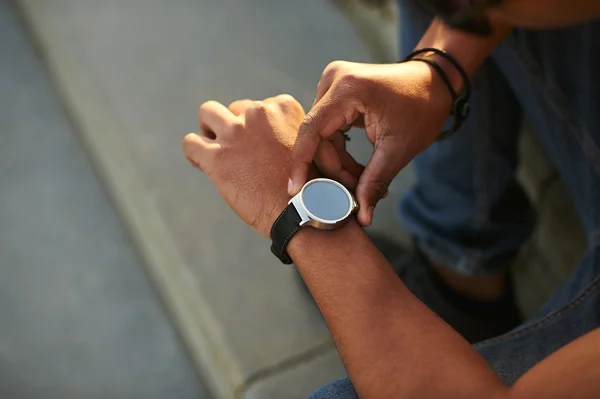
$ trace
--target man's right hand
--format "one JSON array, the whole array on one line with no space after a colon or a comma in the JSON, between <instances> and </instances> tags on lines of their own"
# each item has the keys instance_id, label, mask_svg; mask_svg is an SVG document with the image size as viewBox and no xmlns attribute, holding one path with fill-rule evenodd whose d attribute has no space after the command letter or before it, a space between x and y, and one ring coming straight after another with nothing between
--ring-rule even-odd
<instances>
[{"instance_id":1,"label":"man's right hand","mask_svg":"<svg viewBox=\"0 0 600 399\"><path fill-rule=\"evenodd\" d=\"M293 185L289 195L297 194L307 180L308 167L314 161L324 175L339 181L354 190L360 206L358 218L363 227L371 224L375 205L385 195L392 180L415 156L434 142L441 132L451 109L451 97L447 88L435 71L426 63L415 61L398 64L364 64L336 61L326 68L317 87L317 94L313 107L302 123L293 149L291 176ZM335 142L336 133L342 129L363 123L369 140L374 146L372 157L363 171L341 145Z\"/></svg>"}]
</instances>

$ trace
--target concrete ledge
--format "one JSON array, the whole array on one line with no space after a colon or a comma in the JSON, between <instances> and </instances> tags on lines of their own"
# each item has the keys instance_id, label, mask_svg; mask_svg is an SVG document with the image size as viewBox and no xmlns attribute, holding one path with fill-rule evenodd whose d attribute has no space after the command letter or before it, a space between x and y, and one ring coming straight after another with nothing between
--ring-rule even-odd
<instances>
[{"instance_id":1,"label":"concrete ledge","mask_svg":"<svg viewBox=\"0 0 600 399\"><path fill-rule=\"evenodd\" d=\"M307 389L308 384L298 384L298 381L311 381L317 386L321 386L340 377L339 371L343 367L336 351L333 349L325 353L322 353L315 357L307 360L295 368L280 372L268 379L263 379L251 385L244 395L244 399L282 398L291 399L306 399L315 389ZM317 374L314 370L320 370Z\"/></svg>"},{"instance_id":2,"label":"concrete ledge","mask_svg":"<svg viewBox=\"0 0 600 399\"><path fill-rule=\"evenodd\" d=\"M0 330L0 398L51 398L208 399L207 394L151 282L145 272L143 263L98 176L93 170L79 138L49 80L45 66L41 63L26 36L8 0L0 0L0 155L0 311L3 320Z\"/></svg>"},{"instance_id":3,"label":"concrete ledge","mask_svg":"<svg viewBox=\"0 0 600 399\"><path fill-rule=\"evenodd\" d=\"M370 60L346 20L327 4L319 0L283 3L275 1L185 0L174 2L155 0L102 1L88 0L16 1L44 59L51 70L68 109L134 237L182 335L214 395L219 398L274 397L289 390L291 397L306 395L326 381L344 374L326 327L317 309L298 285L294 270L278 263L268 251L268 243L243 226L204 176L189 168L181 152L180 141L185 133L197 129L195 116L198 104L211 98L227 103L240 98L262 98L284 92L294 94L306 107L312 103L315 85L325 64L336 59L364 61ZM380 219L387 226L391 219L388 214ZM367 155L371 151L367 145L362 152Z\"/></svg>"},{"instance_id":4,"label":"concrete ledge","mask_svg":"<svg viewBox=\"0 0 600 399\"><path fill-rule=\"evenodd\" d=\"M178 252L171 237L165 229L159 213L146 192L135 165L123 146L122 127L116 120L86 74L86 70L73 62L53 47L52 35L45 29L52 29L52 24L46 24L45 15L38 13L37 6L39 2L19 2L24 17L40 46L43 60L47 62L57 81L59 90L84 142L97 165L138 245L149 269L178 325L181 334L194 355L194 359L202 369L213 393L220 397L228 397L244 381L227 346L222 341L221 326L203 300L190 276L183 271L185 263Z\"/></svg>"}]
</instances>

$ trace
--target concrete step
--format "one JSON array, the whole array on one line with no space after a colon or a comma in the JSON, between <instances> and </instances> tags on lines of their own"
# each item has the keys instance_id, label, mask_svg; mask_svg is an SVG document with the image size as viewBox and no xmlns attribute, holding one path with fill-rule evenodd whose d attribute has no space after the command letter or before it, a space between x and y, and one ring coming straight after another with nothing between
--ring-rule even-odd
<instances>
[{"instance_id":1,"label":"concrete step","mask_svg":"<svg viewBox=\"0 0 600 399\"><path fill-rule=\"evenodd\" d=\"M0 368L0 397L4 399L122 398L131 399L202 399L208 396L144 268L143 262L102 183L95 172L43 66L18 22L9 0L0 0Z\"/></svg>"},{"instance_id":2,"label":"concrete step","mask_svg":"<svg viewBox=\"0 0 600 399\"><path fill-rule=\"evenodd\" d=\"M196 111L201 102L212 99L227 103L240 98L262 98L286 92L296 96L307 108L312 102L317 81L326 64L336 59L370 61L349 23L325 1L282 2L277 0L181 0L174 2L155 0L57 0L51 1L23 0L16 1L36 40L84 140L97 163L192 354L217 398L303 398L323 383L345 374L321 315L298 284L295 270L276 261L269 251L269 243L241 224L205 176L190 168L181 152L181 140L186 132L197 130ZM409 168L399 179L375 223L401 240L405 235L391 216L400 188L412 179ZM362 136L350 142L359 157L366 158L371 148Z\"/></svg>"}]
</instances>

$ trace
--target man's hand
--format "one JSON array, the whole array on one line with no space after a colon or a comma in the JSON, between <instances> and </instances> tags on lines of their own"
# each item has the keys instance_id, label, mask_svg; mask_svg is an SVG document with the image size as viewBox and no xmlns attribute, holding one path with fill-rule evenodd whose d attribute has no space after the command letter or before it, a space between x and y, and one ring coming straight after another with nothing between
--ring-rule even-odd
<instances>
[{"instance_id":1,"label":"man's hand","mask_svg":"<svg viewBox=\"0 0 600 399\"><path fill-rule=\"evenodd\" d=\"M262 101L243 100L232 103L228 108L212 100L201 105L199 112L199 122L202 135L191 133L184 138L183 145L185 154L190 163L207 174L231 208L248 224L264 236L269 238L271 225L286 205L289 198L286 189L288 181L291 150L299 127L305 115L301 105L289 95L282 95Z\"/></svg>"},{"instance_id":2,"label":"man's hand","mask_svg":"<svg viewBox=\"0 0 600 399\"><path fill-rule=\"evenodd\" d=\"M364 64L336 61L326 68L317 87L317 93L314 105L303 121L293 150L291 177L293 184L290 195L296 194L307 180L307 171L314 160L321 172L352 189L356 188L356 196L361 207L358 216L360 223L366 226L371 224L375 205L387 192L388 186L399 171L438 137L451 110L451 98L447 88L436 73L425 63L416 61L407 63L386 65ZM364 124L368 138L374 146L374 152L364 172L346 151L332 140L340 129Z\"/></svg>"}]
</instances>

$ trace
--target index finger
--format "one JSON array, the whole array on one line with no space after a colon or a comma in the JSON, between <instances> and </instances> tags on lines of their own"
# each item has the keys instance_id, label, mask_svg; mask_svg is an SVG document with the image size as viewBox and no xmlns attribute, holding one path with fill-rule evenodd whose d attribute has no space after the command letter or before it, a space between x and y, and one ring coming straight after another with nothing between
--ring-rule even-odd
<instances>
[{"instance_id":1,"label":"index finger","mask_svg":"<svg viewBox=\"0 0 600 399\"><path fill-rule=\"evenodd\" d=\"M238 100L231 103L228 107L228 108L235 116L239 116L247 111L254 103L255 102L249 99L241 99L243 100Z\"/></svg>"},{"instance_id":2,"label":"index finger","mask_svg":"<svg viewBox=\"0 0 600 399\"><path fill-rule=\"evenodd\" d=\"M200 107L198 116L200 128L205 132L208 131L212 133L217 137L221 134L229 130L237 118L230 110L220 103L215 101L210 101L203 103Z\"/></svg>"},{"instance_id":3,"label":"index finger","mask_svg":"<svg viewBox=\"0 0 600 399\"><path fill-rule=\"evenodd\" d=\"M330 137L346 124L346 115L354 115L356 111L351 101L342 101L334 99L330 90L310 111L306 116L300 127L292 152L292 163L290 177L292 184L289 194L294 195L299 192L307 180L307 176L310 164L312 163L318 148L321 139Z\"/></svg>"}]
</instances>

